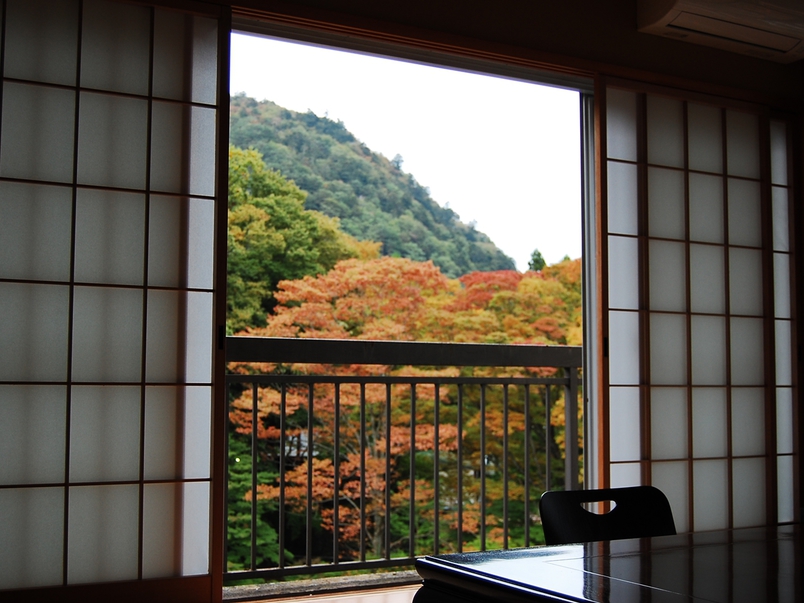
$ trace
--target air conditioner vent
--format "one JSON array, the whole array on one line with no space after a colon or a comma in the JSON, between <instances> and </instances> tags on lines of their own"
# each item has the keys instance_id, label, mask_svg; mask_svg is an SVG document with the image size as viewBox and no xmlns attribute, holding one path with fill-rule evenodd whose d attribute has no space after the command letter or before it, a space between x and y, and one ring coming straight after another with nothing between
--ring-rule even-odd
<instances>
[{"instance_id":1,"label":"air conditioner vent","mask_svg":"<svg viewBox=\"0 0 804 603\"><path fill-rule=\"evenodd\" d=\"M784 63L789 63L804 57L804 3L797 0L641 0L639 10L639 31L710 46Z\"/></svg>"}]
</instances>

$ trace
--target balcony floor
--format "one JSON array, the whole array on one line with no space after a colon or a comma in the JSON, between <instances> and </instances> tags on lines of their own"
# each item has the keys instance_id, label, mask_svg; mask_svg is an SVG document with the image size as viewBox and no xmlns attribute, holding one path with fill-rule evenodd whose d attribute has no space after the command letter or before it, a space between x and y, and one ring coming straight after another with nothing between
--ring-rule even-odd
<instances>
[{"instance_id":1,"label":"balcony floor","mask_svg":"<svg viewBox=\"0 0 804 603\"><path fill-rule=\"evenodd\" d=\"M301 601L315 603L411 603L415 594L421 585L407 585L378 589L332 594L310 595L268 599L262 600L266 603L297 603Z\"/></svg>"}]
</instances>

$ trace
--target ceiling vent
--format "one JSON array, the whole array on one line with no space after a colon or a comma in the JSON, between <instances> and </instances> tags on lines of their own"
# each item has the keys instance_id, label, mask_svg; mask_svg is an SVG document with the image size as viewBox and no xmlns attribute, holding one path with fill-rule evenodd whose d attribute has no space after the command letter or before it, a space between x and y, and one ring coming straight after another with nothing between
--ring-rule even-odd
<instances>
[{"instance_id":1,"label":"ceiling vent","mask_svg":"<svg viewBox=\"0 0 804 603\"><path fill-rule=\"evenodd\" d=\"M804 1L800 0L639 0L639 31L717 48L783 63L788 63L804 58Z\"/></svg>"}]
</instances>

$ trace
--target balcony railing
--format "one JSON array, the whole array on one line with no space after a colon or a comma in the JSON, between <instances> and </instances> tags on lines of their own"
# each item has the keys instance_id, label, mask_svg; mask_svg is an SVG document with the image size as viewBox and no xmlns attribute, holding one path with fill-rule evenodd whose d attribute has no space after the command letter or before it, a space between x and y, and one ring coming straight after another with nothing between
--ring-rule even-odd
<instances>
[{"instance_id":1,"label":"balcony railing","mask_svg":"<svg viewBox=\"0 0 804 603\"><path fill-rule=\"evenodd\" d=\"M271 580L289 576L409 566L417 555L533 545L542 542L537 499L549 487L578 488L580 478L579 383L582 353L581 347L555 346L320 340L231 337L227 339L228 382L230 403L228 496L227 581L261 578Z\"/></svg>"}]
</instances>

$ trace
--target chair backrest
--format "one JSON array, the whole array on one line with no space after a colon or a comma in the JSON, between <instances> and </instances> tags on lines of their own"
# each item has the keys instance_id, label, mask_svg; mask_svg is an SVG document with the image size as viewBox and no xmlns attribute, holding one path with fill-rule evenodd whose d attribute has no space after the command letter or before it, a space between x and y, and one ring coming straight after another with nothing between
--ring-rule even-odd
<instances>
[{"instance_id":1,"label":"chair backrest","mask_svg":"<svg viewBox=\"0 0 804 603\"><path fill-rule=\"evenodd\" d=\"M666 496L657 488L650 486L594 490L550 491L544 493L540 500L540 512L547 545L669 535L676 534L672 511ZM616 506L607 513L597 514L586 510L581 504L613 500Z\"/></svg>"}]
</instances>

